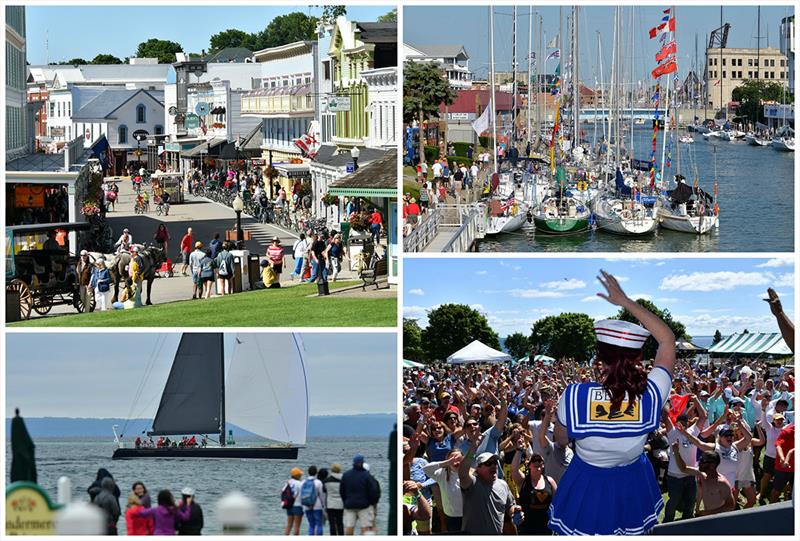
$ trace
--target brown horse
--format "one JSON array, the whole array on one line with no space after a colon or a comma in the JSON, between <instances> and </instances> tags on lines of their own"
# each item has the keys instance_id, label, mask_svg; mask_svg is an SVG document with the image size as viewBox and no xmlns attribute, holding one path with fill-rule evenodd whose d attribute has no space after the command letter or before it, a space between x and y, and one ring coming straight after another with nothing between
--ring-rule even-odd
<instances>
[{"instance_id":1,"label":"brown horse","mask_svg":"<svg viewBox=\"0 0 800 541\"><path fill-rule=\"evenodd\" d=\"M142 273L143 281L147 281L147 296L146 305L152 305L151 298L151 294L152 284L156 277L156 270L167 260L163 250L159 247L148 245L149 246L135 245L139 247L139 254L142 258L143 262L143 266ZM114 285L114 292L112 303L118 301L119 289L119 283L126 283L130 277L129 270L129 266L133 258L132 254L128 252L122 252L118 254L109 254L105 255L106 261L106 266L110 271Z\"/></svg>"}]
</instances>

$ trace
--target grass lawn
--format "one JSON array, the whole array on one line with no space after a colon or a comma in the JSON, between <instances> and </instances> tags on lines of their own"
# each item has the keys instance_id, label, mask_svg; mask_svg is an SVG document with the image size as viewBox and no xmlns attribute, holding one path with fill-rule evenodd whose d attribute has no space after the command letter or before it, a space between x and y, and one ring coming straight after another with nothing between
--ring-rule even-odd
<instances>
[{"instance_id":1,"label":"grass lawn","mask_svg":"<svg viewBox=\"0 0 800 541\"><path fill-rule=\"evenodd\" d=\"M205 300L187 300L133 309L39 318L10 324L14 326L39 327L216 327L234 326L239 327L351 327L359 326L395 327L397 319L397 298L319 297L307 297L317 291L316 284L304 284L286 288L247 292ZM330 283L331 290L354 285L357 281Z\"/></svg>"}]
</instances>

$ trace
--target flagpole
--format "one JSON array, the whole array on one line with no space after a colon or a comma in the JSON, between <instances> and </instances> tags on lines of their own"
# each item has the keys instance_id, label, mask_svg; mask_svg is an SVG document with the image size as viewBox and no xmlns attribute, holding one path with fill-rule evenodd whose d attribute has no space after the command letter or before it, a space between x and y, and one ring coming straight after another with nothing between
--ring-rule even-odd
<instances>
[{"instance_id":1,"label":"flagpole","mask_svg":"<svg viewBox=\"0 0 800 541\"><path fill-rule=\"evenodd\" d=\"M669 73L667 73L666 92L666 96L663 120L664 124L661 161L660 174L661 179L659 188L665 185L664 175L666 148L667 140L670 127L669 125L670 101L670 87L673 80ZM667 29L669 32L669 41L674 40L674 33L670 30L669 21L667 21ZM670 11L670 19L674 17L674 11Z\"/></svg>"},{"instance_id":2,"label":"flagpole","mask_svg":"<svg viewBox=\"0 0 800 541\"><path fill-rule=\"evenodd\" d=\"M490 102L491 110L491 114L493 141L493 167L494 173L498 173L497 152L497 134L496 111L495 78L494 52L493 37L493 8L491 4L489 7L489 18L490 30L489 34L490 50L490 75L491 79L490 83L491 91L491 97Z\"/></svg>"},{"instance_id":3,"label":"flagpole","mask_svg":"<svg viewBox=\"0 0 800 541\"><path fill-rule=\"evenodd\" d=\"M532 40L533 32L533 12L532 5L529 9L529 38L528 61L527 88L528 92L527 123L527 132L528 143L532 141L531 134L531 100L532 94L531 67L532 56L533 38Z\"/></svg>"},{"instance_id":4,"label":"flagpole","mask_svg":"<svg viewBox=\"0 0 800 541\"><path fill-rule=\"evenodd\" d=\"M517 6L513 5L512 28L512 116L511 139L509 146L509 150L512 145L516 147L517 133L517 49Z\"/></svg>"}]
</instances>

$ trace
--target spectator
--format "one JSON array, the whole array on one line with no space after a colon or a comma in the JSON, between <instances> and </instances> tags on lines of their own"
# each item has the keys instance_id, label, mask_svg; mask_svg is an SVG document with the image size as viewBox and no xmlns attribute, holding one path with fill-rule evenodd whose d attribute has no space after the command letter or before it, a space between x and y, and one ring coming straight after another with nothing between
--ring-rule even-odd
<instances>
[{"instance_id":1,"label":"spectator","mask_svg":"<svg viewBox=\"0 0 800 541\"><path fill-rule=\"evenodd\" d=\"M375 487L370 473L364 469L364 457L359 454L354 457L352 469L344 473L340 486L340 493L344 508L344 515L343 519L345 531L345 535L353 535L357 524L362 535L372 533L374 517L373 506L376 498Z\"/></svg>"}]
</instances>

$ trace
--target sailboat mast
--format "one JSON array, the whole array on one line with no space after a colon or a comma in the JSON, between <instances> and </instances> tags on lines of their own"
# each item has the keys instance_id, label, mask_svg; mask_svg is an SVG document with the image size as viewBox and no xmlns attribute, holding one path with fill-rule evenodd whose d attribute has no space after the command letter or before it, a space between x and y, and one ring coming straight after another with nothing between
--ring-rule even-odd
<instances>
[{"instance_id":1,"label":"sailboat mast","mask_svg":"<svg viewBox=\"0 0 800 541\"><path fill-rule=\"evenodd\" d=\"M757 9L758 9L757 18L757 51L756 72L756 79L759 80L760 60L760 4Z\"/></svg>"},{"instance_id":2,"label":"sailboat mast","mask_svg":"<svg viewBox=\"0 0 800 541\"><path fill-rule=\"evenodd\" d=\"M696 85L696 81L700 81L697 75L698 69L698 36L696 32L695 37L695 54L694 75L692 83L693 115L692 124L696 126L697 122L696 118L697 114L697 104Z\"/></svg>"},{"instance_id":3,"label":"sailboat mast","mask_svg":"<svg viewBox=\"0 0 800 541\"><path fill-rule=\"evenodd\" d=\"M489 21L490 29L489 34L490 56L490 88L491 94L490 105L493 109L490 111L492 123L493 155L494 173L498 173L497 152L497 136L496 113L495 74L494 56L493 33L494 24L493 21L493 7L489 4Z\"/></svg>"},{"instance_id":4,"label":"sailboat mast","mask_svg":"<svg viewBox=\"0 0 800 541\"><path fill-rule=\"evenodd\" d=\"M671 84L674 79L670 74L667 74L666 89L666 97L663 120L664 124L661 161L660 174L662 187L665 185L664 173L665 165L666 146L670 127L669 117L670 113L670 90ZM670 33L667 41L670 42L675 39L675 33L671 32ZM670 14L670 18L674 17L674 5Z\"/></svg>"},{"instance_id":5,"label":"sailboat mast","mask_svg":"<svg viewBox=\"0 0 800 541\"><path fill-rule=\"evenodd\" d=\"M635 32L631 31L630 34L631 38L630 49L630 71L629 75L631 84L630 89L626 94L627 94L629 100L630 114L630 147L629 154L632 160L634 156L634 103L633 97L634 93L634 61L635 39ZM635 27L635 7L631 6L631 16L630 27L632 31Z\"/></svg>"},{"instance_id":6,"label":"sailboat mast","mask_svg":"<svg viewBox=\"0 0 800 541\"><path fill-rule=\"evenodd\" d=\"M511 133L512 135L510 144L515 146L517 138L517 7L515 4L513 8L512 27L512 126Z\"/></svg>"},{"instance_id":7,"label":"sailboat mast","mask_svg":"<svg viewBox=\"0 0 800 541\"><path fill-rule=\"evenodd\" d=\"M223 333L219 333L218 338L220 342L219 346L220 356L219 360L220 364L221 381L220 420L220 446L223 447L226 445L226 419L225 414L226 410L225 401L225 390L224 353L224 337Z\"/></svg>"},{"instance_id":8,"label":"sailboat mast","mask_svg":"<svg viewBox=\"0 0 800 541\"><path fill-rule=\"evenodd\" d=\"M579 123L580 107L580 83L578 71L579 64L578 59L578 6L573 6L572 24L573 36L571 49L572 55L573 103L573 148L577 147L580 141L580 127Z\"/></svg>"},{"instance_id":9,"label":"sailboat mast","mask_svg":"<svg viewBox=\"0 0 800 541\"><path fill-rule=\"evenodd\" d=\"M528 93L527 106L527 138L529 143L532 139L531 134L531 113L532 105L531 101L532 95L532 82L531 77L532 67L531 63L534 55L533 50L533 10L529 7L529 36L528 59L527 88Z\"/></svg>"},{"instance_id":10,"label":"sailboat mast","mask_svg":"<svg viewBox=\"0 0 800 541\"><path fill-rule=\"evenodd\" d=\"M718 74L720 77L719 81L720 93L720 110L723 106L723 93L722 76L722 72L718 70ZM722 68L723 56L722 41L720 37L719 58L719 70L723 69ZM720 29L723 25L723 7L721 4L720 9ZM727 108L726 106L725 120L727 120Z\"/></svg>"}]
</instances>

